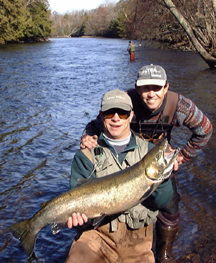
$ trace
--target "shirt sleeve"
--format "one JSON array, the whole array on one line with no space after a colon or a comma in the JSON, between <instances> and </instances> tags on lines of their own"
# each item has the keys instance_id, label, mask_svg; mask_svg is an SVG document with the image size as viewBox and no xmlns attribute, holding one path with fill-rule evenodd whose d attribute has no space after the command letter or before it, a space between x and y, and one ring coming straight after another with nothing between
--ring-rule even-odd
<instances>
[{"instance_id":1,"label":"shirt sleeve","mask_svg":"<svg viewBox=\"0 0 216 263\"><path fill-rule=\"evenodd\" d=\"M94 168L94 166L92 162L83 154L81 150L77 150L79 151L76 153L72 162L71 169L71 178L70 182L71 188L73 188L80 184L81 184L87 181L88 179L93 178L95 177Z\"/></svg>"},{"instance_id":2,"label":"shirt sleeve","mask_svg":"<svg viewBox=\"0 0 216 263\"><path fill-rule=\"evenodd\" d=\"M181 153L184 158L185 162L196 156L200 151L208 142L212 134L213 130L212 124L205 114L189 99L181 95L179 95L179 100L178 102L176 114L178 125L182 125L187 127L192 133L192 134L186 145L185 144L181 150Z\"/></svg>"}]
</instances>

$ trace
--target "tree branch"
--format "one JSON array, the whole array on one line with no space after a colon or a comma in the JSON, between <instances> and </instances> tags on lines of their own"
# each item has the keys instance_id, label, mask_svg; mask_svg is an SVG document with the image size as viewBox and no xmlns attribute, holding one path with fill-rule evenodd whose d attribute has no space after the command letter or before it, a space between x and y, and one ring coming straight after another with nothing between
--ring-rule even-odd
<instances>
[{"instance_id":1,"label":"tree branch","mask_svg":"<svg viewBox=\"0 0 216 263\"><path fill-rule=\"evenodd\" d=\"M185 31L192 43L195 48L199 54L209 66L211 68L215 67L216 65L216 58L214 57L209 53L206 50L201 44L196 37L192 28L188 21L187 21L181 13L176 7L172 0L163 0L167 7L170 11L176 18L182 27Z\"/></svg>"}]
</instances>

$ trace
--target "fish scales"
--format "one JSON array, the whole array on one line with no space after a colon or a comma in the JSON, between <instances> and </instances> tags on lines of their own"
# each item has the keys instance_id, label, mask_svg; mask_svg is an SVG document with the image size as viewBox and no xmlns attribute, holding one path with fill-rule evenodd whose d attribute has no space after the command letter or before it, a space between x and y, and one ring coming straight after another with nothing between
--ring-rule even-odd
<instances>
[{"instance_id":1,"label":"fish scales","mask_svg":"<svg viewBox=\"0 0 216 263\"><path fill-rule=\"evenodd\" d=\"M9 230L13 233L15 237L20 239L23 248L28 257L32 255L37 234L42 228L49 224L56 223L66 223L69 217L74 212L78 212L86 214L90 218L95 218L102 215L111 215L120 213L127 210L147 198L162 181L164 172L169 168L172 167L178 153L178 149L174 152L172 157L167 161L165 157L165 153L168 143L166 139L153 148L140 162L122 171L89 181L67 192L60 195L44 204L40 210L30 218L22 221L11 226Z\"/></svg>"}]
</instances>

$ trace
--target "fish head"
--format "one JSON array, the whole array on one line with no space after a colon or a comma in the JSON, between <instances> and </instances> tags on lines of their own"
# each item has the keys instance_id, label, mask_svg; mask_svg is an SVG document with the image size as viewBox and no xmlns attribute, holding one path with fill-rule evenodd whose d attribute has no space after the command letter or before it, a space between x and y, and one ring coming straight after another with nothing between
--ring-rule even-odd
<instances>
[{"instance_id":1,"label":"fish head","mask_svg":"<svg viewBox=\"0 0 216 263\"><path fill-rule=\"evenodd\" d=\"M146 156L145 165L145 173L147 177L151 180L155 182L164 180L164 179L168 178L172 171L174 163L179 152L179 149L175 149L172 153L167 154L168 143L167 138L156 145Z\"/></svg>"}]
</instances>

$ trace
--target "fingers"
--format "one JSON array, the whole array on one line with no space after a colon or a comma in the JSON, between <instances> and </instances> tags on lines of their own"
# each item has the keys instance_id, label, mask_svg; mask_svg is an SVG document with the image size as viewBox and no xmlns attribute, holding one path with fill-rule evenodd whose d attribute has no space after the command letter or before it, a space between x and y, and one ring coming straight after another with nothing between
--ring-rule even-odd
<instances>
[{"instance_id":1,"label":"fingers","mask_svg":"<svg viewBox=\"0 0 216 263\"><path fill-rule=\"evenodd\" d=\"M171 159L173 155L176 150L175 148L174 150L170 144L168 144L165 154L165 155L167 159L167 160ZM177 158L176 159L173 164L173 170L176 171L178 170L180 165L182 164L182 155L178 154Z\"/></svg>"},{"instance_id":2,"label":"fingers","mask_svg":"<svg viewBox=\"0 0 216 263\"><path fill-rule=\"evenodd\" d=\"M178 155L176 161L177 159L178 165L179 165L183 164L184 160L184 157L180 154Z\"/></svg>"},{"instance_id":3,"label":"fingers","mask_svg":"<svg viewBox=\"0 0 216 263\"><path fill-rule=\"evenodd\" d=\"M179 169L179 164L177 160L175 160L173 166L173 170L176 171Z\"/></svg>"},{"instance_id":4,"label":"fingers","mask_svg":"<svg viewBox=\"0 0 216 263\"><path fill-rule=\"evenodd\" d=\"M171 145L169 144L168 143L167 148L165 154L165 156L167 156L174 152L175 152L176 149L173 149Z\"/></svg>"},{"instance_id":5,"label":"fingers","mask_svg":"<svg viewBox=\"0 0 216 263\"><path fill-rule=\"evenodd\" d=\"M97 146L97 142L98 136L96 135L91 136L86 134L82 136L81 139L80 148L82 149L87 148L91 149L96 147Z\"/></svg>"},{"instance_id":6,"label":"fingers","mask_svg":"<svg viewBox=\"0 0 216 263\"><path fill-rule=\"evenodd\" d=\"M76 213L74 213L72 214L73 226L78 226L78 225L80 226L87 222L88 220L87 216L84 214Z\"/></svg>"},{"instance_id":7,"label":"fingers","mask_svg":"<svg viewBox=\"0 0 216 263\"><path fill-rule=\"evenodd\" d=\"M88 217L84 214L82 214L82 216L84 223L87 223L88 221Z\"/></svg>"},{"instance_id":8,"label":"fingers","mask_svg":"<svg viewBox=\"0 0 216 263\"><path fill-rule=\"evenodd\" d=\"M185 162L184 158L185 157L181 155L183 154L179 153L177 157L175 163L174 161L174 165L173 170L176 171L179 169L180 165L181 165Z\"/></svg>"},{"instance_id":9,"label":"fingers","mask_svg":"<svg viewBox=\"0 0 216 263\"><path fill-rule=\"evenodd\" d=\"M72 217L69 217L68 221L67 222L68 229L69 227L71 229L73 225L72 222Z\"/></svg>"},{"instance_id":10,"label":"fingers","mask_svg":"<svg viewBox=\"0 0 216 263\"><path fill-rule=\"evenodd\" d=\"M77 213L73 213L71 217L68 218L68 220L67 224L68 228L76 227L77 226L81 226L85 223L87 223L88 219L88 217L84 214Z\"/></svg>"},{"instance_id":11,"label":"fingers","mask_svg":"<svg viewBox=\"0 0 216 263\"><path fill-rule=\"evenodd\" d=\"M92 137L96 144L97 144L98 136L97 135L93 135Z\"/></svg>"}]
</instances>

